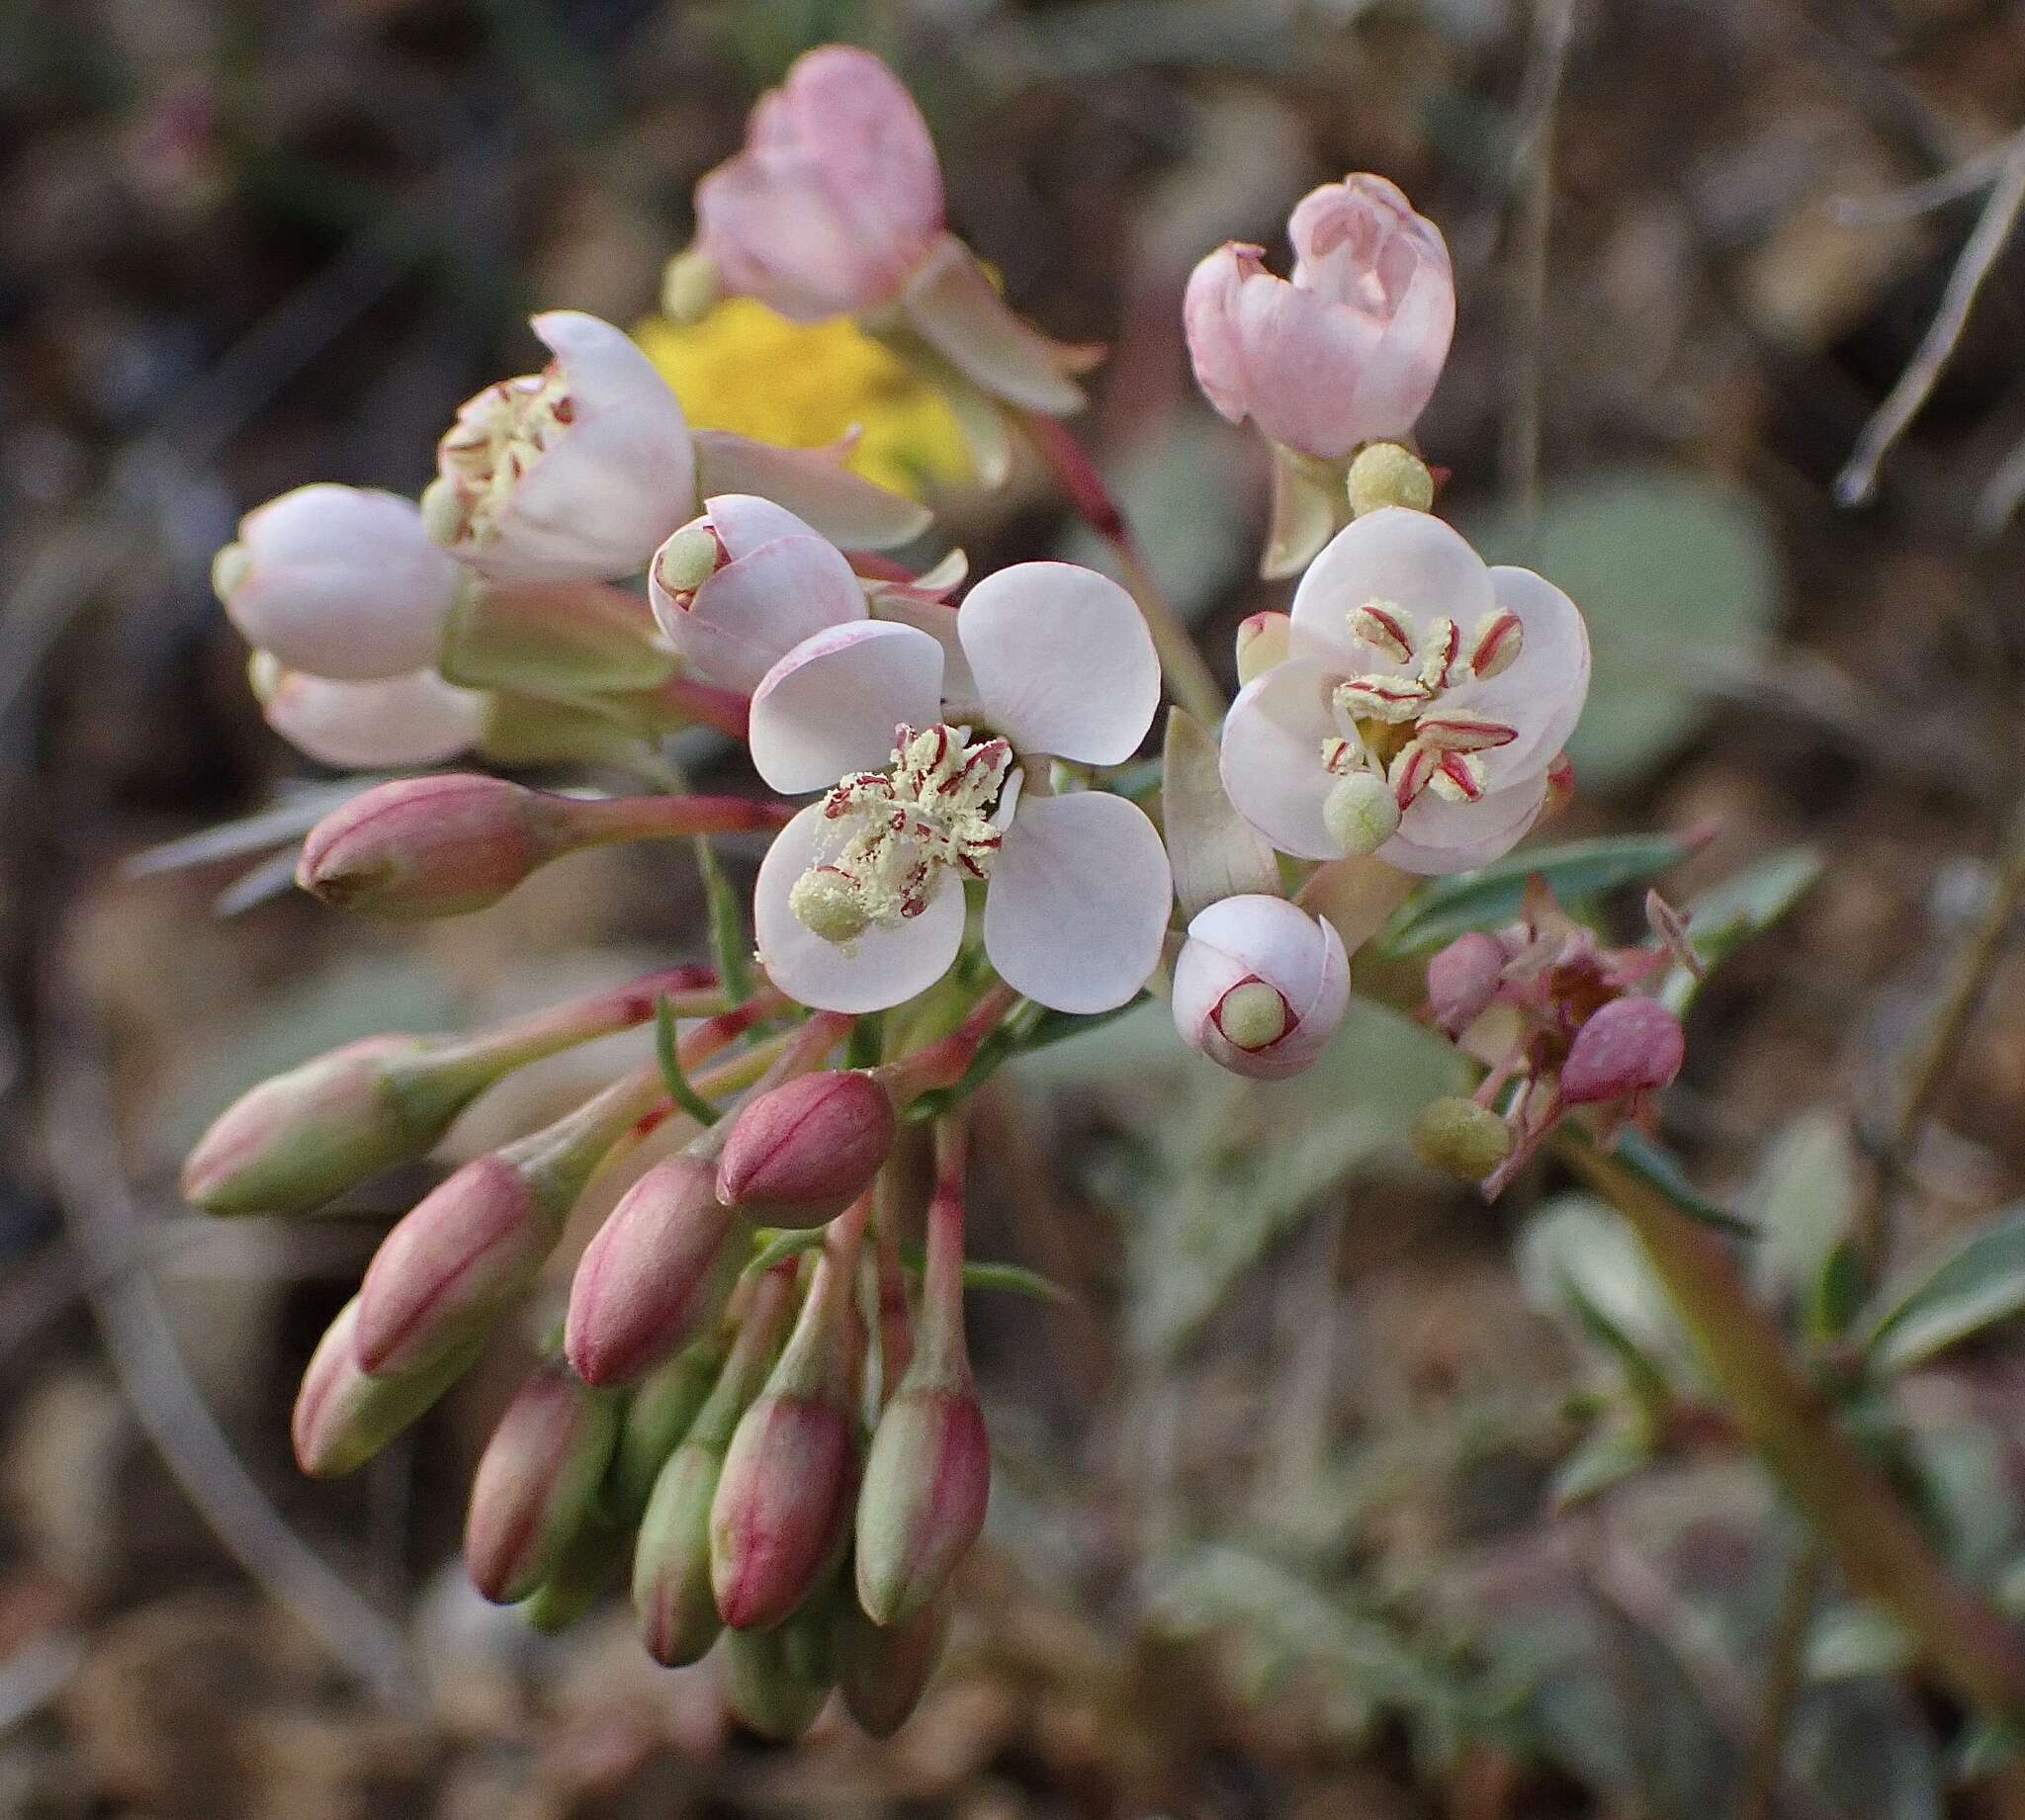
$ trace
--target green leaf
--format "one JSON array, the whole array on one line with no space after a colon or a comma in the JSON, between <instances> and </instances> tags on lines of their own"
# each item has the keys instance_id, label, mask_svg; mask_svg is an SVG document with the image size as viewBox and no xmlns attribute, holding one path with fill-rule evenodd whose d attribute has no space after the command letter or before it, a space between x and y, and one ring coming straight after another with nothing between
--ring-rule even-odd
<instances>
[{"instance_id":1,"label":"green leaf","mask_svg":"<svg viewBox=\"0 0 2025 1820\"><path fill-rule=\"evenodd\" d=\"M1548 1486L1555 1505L1564 1509L1600 1494L1641 1470L1653 1457L1651 1444L1641 1425L1611 1423L1592 1431L1557 1467Z\"/></svg>"},{"instance_id":2,"label":"green leaf","mask_svg":"<svg viewBox=\"0 0 2025 1820\"><path fill-rule=\"evenodd\" d=\"M965 1289L1012 1292L1062 1305L1074 1305L1077 1298L1067 1289L1039 1272L1009 1262L971 1259L963 1265L962 1280ZM924 1266L924 1250L920 1244L909 1244L901 1248L902 1263L915 1276L920 1276Z\"/></svg>"},{"instance_id":3,"label":"green leaf","mask_svg":"<svg viewBox=\"0 0 2025 1820\"><path fill-rule=\"evenodd\" d=\"M779 1263L804 1252L820 1247L824 1238L824 1228L806 1229L758 1229L753 1236L759 1247L744 1268L744 1275L756 1277Z\"/></svg>"},{"instance_id":4,"label":"green leaf","mask_svg":"<svg viewBox=\"0 0 2025 1820\"><path fill-rule=\"evenodd\" d=\"M1661 1286L1633 1236L1606 1202L1577 1190L1551 1197L1527 1223L1518 1240L1516 1262L1521 1288L1534 1308L1560 1320L1610 1352L1624 1368L1632 1389L1648 1407L1669 1381L1684 1376L1690 1351Z\"/></svg>"},{"instance_id":5,"label":"green leaf","mask_svg":"<svg viewBox=\"0 0 2025 1820\"><path fill-rule=\"evenodd\" d=\"M750 962L751 942L743 908L707 836L694 840L696 862L706 898L712 949L720 980L733 1005L747 1002L755 991Z\"/></svg>"},{"instance_id":6,"label":"green leaf","mask_svg":"<svg viewBox=\"0 0 2025 1820\"><path fill-rule=\"evenodd\" d=\"M1702 962L1704 975L1711 974L1748 939L1784 917L1819 877L1826 862L1816 848L1797 845L1766 857L1691 901L1685 908L1689 940ZM1704 984L1686 967L1676 964L1662 980L1656 996L1679 1015L1685 1013Z\"/></svg>"},{"instance_id":7,"label":"green leaf","mask_svg":"<svg viewBox=\"0 0 2025 1820\"><path fill-rule=\"evenodd\" d=\"M1728 681L1763 657L1781 600L1780 564L1766 513L1751 495L1732 485L1680 469L1608 472L1546 487L1532 532L1510 514L1477 516L1462 526L1488 561L1535 567L1567 591L1584 612L1593 649L1593 675L1585 711L1567 748L1580 781L1607 789L1639 779L1681 746Z\"/></svg>"},{"instance_id":8,"label":"green leaf","mask_svg":"<svg viewBox=\"0 0 2025 1820\"><path fill-rule=\"evenodd\" d=\"M1758 1230L1751 1222L1731 1213L1688 1181L1677 1160L1635 1127L1623 1131L1612 1154L1620 1164L1665 1196L1679 1212L1733 1237L1755 1238Z\"/></svg>"},{"instance_id":9,"label":"green leaf","mask_svg":"<svg viewBox=\"0 0 2025 1820\"><path fill-rule=\"evenodd\" d=\"M664 994L658 996L656 1006L656 1055L663 1082L675 1104L705 1129L717 1122L720 1112L693 1089L682 1069L676 1035L676 1020L668 997Z\"/></svg>"},{"instance_id":10,"label":"green leaf","mask_svg":"<svg viewBox=\"0 0 2025 1820\"><path fill-rule=\"evenodd\" d=\"M1882 1611L1866 1604L1841 1604L1825 1608L1810 1627L1805 1652L1805 1666L1807 1679L1825 1682L1895 1673L1913 1664L1918 1652L1903 1630Z\"/></svg>"},{"instance_id":11,"label":"green leaf","mask_svg":"<svg viewBox=\"0 0 2025 1820\"><path fill-rule=\"evenodd\" d=\"M1377 952L1385 958L1401 958L1434 950L1469 931L1496 928L1519 918L1529 876L1540 874L1562 902L1574 905L1608 891L1646 880L1684 859L1694 848L1677 835L1655 833L1612 836L1523 851L1481 868L1438 878L1417 890L1374 938Z\"/></svg>"},{"instance_id":12,"label":"green leaf","mask_svg":"<svg viewBox=\"0 0 2025 1820\"><path fill-rule=\"evenodd\" d=\"M1773 1140L1743 1200L1758 1227L1760 1242L1754 1254L1754 1272L1759 1289L1770 1296L1792 1298L1811 1308L1822 1307L1820 1285L1850 1232L1855 1213L1857 1164L1842 1117L1815 1110L1794 1120Z\"/></svg>"},{"instance_id":13,"label":"green leaf","mask_svg":"<svg viewBox=\"0 0 2025 1820\"><path fill-rule=\"evenodd\" d=\"M2003 1320L2025 1311L2025 1202L1998 1213L1990 1223L1933 1255L1886 1288L1871 1320L1866 1343L1872 1357L1887 1371L1905 1370Z\"/></svg>"}]
</instances>

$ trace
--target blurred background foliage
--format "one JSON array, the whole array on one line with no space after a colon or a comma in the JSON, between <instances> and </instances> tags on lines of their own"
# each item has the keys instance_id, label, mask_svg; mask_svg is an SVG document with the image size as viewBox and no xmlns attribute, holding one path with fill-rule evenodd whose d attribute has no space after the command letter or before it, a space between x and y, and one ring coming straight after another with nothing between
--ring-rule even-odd
<instances>
[{"instance_id":1,"label":"blurred background foliage","mask_svg":"<svg viewBox=\"0 0 2025 1820\"><path fill-rule=\"evenodd\" d=\"M414 488L455 403L528 358L527 309L565 303L636 324L697 420L817 444L860 421L867 470L925 491L978 566L1052 550L1099 563L1030 475L989 496L970 483L952 427L848 332L731 315L686 332L653 320L694 179L732 147L752 94L815 42L869 43L915 86L943 149L954 221L1049 332L1110 345L1084 433L1226 678L1233 627L1285 592L1252 579L1265 500L1261 452L1194 396L1176 323L1189 266L1225 236L1272 241L1296 196L1355 167L1393 175L1450 235L1462 303L1455 356L1421 431L1455 515L1499 557L1540 563L1589 611L1598 680L1574 753L1585 794L1546 839L1714 829L1564 896L1624 937L1646 870L1734 955L1696 1003L1666 1139L1757 1226L1757 1281L1955 1560L2025 1614L2025 1364L2003 1323L2024 1301L2025 1179L2025 957L2003 961L1916 1152L1891 1232L1868 1229L1863 1147L1932 1004L1947 950L1993 889L1987 856L2019 787L2025 533L1987 533L1987 484L2025 429L2025 251L2001 259L1938 392L1864 513L1837 509L1831 479L1931 314L1977 203L1894 201L2025 120L2025 19L2004 0L1588 0L1554 82L1547 6L1465 0L5 0L0 5L0 1812L25 1816L956 1814L1882 1816L1976 1810L1979 1771L2007 1747L1902 1675L1903 1640L1843 1594L1732 1433L1624 1229L1549 1166L1490 1209L1415 1169L1403 1136L1454 1062L1394 1009L1361 1006L1322 1068L1262 1090L1182 1053L1156 1006L1009 1069L980 1110L977 1248L1065 1285L1068 1305L981 1294L972 1316L1001 1473L950 1666L919 1718L888 1748L827 1726L794 1753L732 1737L707 1682L651 1668L617 1608L553 1641L479 1603L453 1556L464 1479L515 1371L502 1360L354 1485L308 1487L287 1460L286 1409L306 1351L419 1173L311 1228L201 1227L173 1202L179 1148L238 1086L350 1035L480 1021L706 947L679 853L584 854L478 917L395 935L260 890L235 918L212 913L229 871L123 872L140 848L316 788L258 723L206 570L244 508L311 477ZM467 1155L577 1097L604 1051L531 1069L475 1106L450 1146ZM389 1711L288 1619L276 1595L333 1601L362 1660L413 1663L418 1692ZM1359 965L1368 991L1406 1001L1432 926L1394 928ZM1547 196L1544 270L1527 251Z\"/></svg>"}]
</instances>

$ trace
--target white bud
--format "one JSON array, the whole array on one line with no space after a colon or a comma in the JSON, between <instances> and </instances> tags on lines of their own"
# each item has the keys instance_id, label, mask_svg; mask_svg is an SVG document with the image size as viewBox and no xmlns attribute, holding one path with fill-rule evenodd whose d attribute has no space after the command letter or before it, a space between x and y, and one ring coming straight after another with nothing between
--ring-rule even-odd
<instances>
[{"instance_id":1,"label":"white bud","mask_svg":"<svg viewBox=\"0 0 2025 1820\"><path fill-rule=\"evenodd\" d=\"M487 696L453 686L429 669L371 682L338 682L287 670L268 652L256 652L249 665L249 680L270 727L306 754L323 764L342 769L396 769L439 763L469 748L482 731Z\"/></svg>"},{"instance_id":2,"label":"white bud","mask_svg":"<svg viewBox=\"0 0 2025 1820\"><path fill-rule=\"evenodd\" d=\"M1324 821L1332 837L1338 842L1347 857L1374 853L1397 829L1401 814L1395 792L1386 779L1371 771L1359 771L1338 781L1324 803Z\"/></svg>"},{"instance_id":3,"label":"white bud","mask_svg":"<svg viewBox=\"0 0 2025 1820\"><path fill-rule=\"evenodd\" d=\"M1320 1055L1339 1026L1347 1006L1350 984L1348 958L1337 931L1280 898L1248 894L1223 900L1194 917L1174 969L1172 1007L1179 1033L1189 1046L1236 1073L1263 1079L1282 1078L1303 1070Z\"/></svg>"}]
</instances>

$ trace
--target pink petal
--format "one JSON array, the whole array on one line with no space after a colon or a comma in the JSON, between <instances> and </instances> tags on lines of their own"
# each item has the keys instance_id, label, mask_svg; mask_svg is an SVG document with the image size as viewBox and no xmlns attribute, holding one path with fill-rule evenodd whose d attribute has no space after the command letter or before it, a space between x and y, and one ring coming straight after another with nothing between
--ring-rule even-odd
<instances>
[{"instance_id":1,"label":"pink petal","mask_svg":"<svg viewBox=\"0 0 2025 1820\"><path fill-rule=\"evenodd\" d=\"M1359 381L1381 340L1381 325L1358 311L1263 272L1245 282L1236 300L1236 327L1243 360L1251 414L1261 430L1273 440L1318 458L1338 459L1377 432L1362 420L1356 410Z\"/></svg>"},{"instance_id":2,"label":"pink petal","mask_svg":"<svg viewBox=\"0 0 2025 1820\"><path fill-rule=\"evenodd\" d=\"M908 543L926 529L933 515L921 503L871 482L848 469L830 450L775 447L725 431L699 431L693 438L704 489L708 493L754 493L778 502L806 521L810 528L839 546L862 549L885 549Z\"/></svg>"},{"instance_id":3,"label":"pink petal","mask_svg":"<svg viewBox=\"0 0 2025 1820\"><path fill-rule=\"evenodd\" d=\"M750 693L789 651L813 635L867 618L863 594L846 560L833 545L804 530L802 534L779 538L739 557L702 582L685 609L653 578L651 591L656 617L689 666L704 677L727 688Z\"/></svg>"},{"instance_id":4,"label":"pink petal","mask_svg":"<svg viewBox=\"0 0 2025 1820\"><path fill-rule=\"evenodd\" d=\"M957 614L957 631L993 731L1006 735L1021 752L1039 752L1091 764L1119 764L1137 749L1159 706L1161 667L1149 633L1132 597L1114 581L1088 568L1062 563L1028 563L998 571L973 586Z\"/></svg>"},{"instance_id":5,"label":"pink petal","mask_svg":"<svg viewBox=\"0 0 2025 1820\"><path fill-rule=\"evenodd\" d=\"M1068 1012L1093 1013L1122 1004L1136 994L1158 966L1173 899L1169 864L1158 833L1144 814L1124 799L1096 792L1059 797L1023 797L1003 842L988 886L984 919L985 952L1006 982L1043 1005Z\"/></svg>"},{"instance_id":6,"label":"pink petal","mask_svg":"<svg viewBox=\"0 0 2025 1820\"><path fill-rule=\"evenodd\" d=\"M1330 658L1351 672L1388 668L1349 633L1349 615L1368 601L1379 600L1404 609L1424 631L1433 619L1447 615L1466 633L1495 605L1494 589L1484 563L1460 534L1430 513L1390 506L1362 516L1336 535L1302 576L1291 606L1295 651Z\"/></svg>"},{"instance_id":7,"label":"pink petal","mask_svg":"<svg viewBox=\"0 0 2025 1820\"><path fill-rule=\"evenodd\" d=\"M1501 565L1488 571L1497 604L1519 615L1522 632L1520 654L1508 668L1484 682L1457 689L1453 698L1457 707L1518 727L1520 737L1494 754L1492 776L1494 783L1544 765L1559 751L1574 729L1586 698L1591 660L1587 628L1578 609L1564 592L1531 570ZM1472 625L1459 621L1466 640Z\"/></svg>"},{"instance_id":8,"label":"pink petal","mask_svg":"<svg viewBox=\"0 0 2025 1820\"><path fill-rule=\"evenodd\" d=\"M1201 259L1189 279L1183 305L1185 335L1195 379L1213 408L1232 423L1242 422L1250 408L1241 349L1236 324L1237 298L1246 278L1263 270L1261 247L1232 241Z\"/></svg>"},{"instance_id":9,"label":"pink petal","mask_svg":"<svg viewBox=\"0 0 2025 1820\"><path fill-rule=\"evenodd\" d=\"M1471 869L1504 856L1530 831L1545 800L1546 782L1543 770L1500 790L1491 790L1474 804L1447 802L1430 791L1422 794L1403 814L1399 830L1377 850L1376 857L1409 872L1437 875Z\"/></svg>"},{"instance_id":10,"label":"pink petal","mask_svg":"<svg viewBox=\"0 0 2025 1820\"><path fill-rule=\"evenodd\" d=\"M1026 323L1006 303L970 250L952 235L943 235L914 275L901 299L901 306L914 330L964 375L986 390L1021 406L1051 414L1067 414L1083 407L1084 393L1067 374L1084 364L1079 350L1051 339Z\"/></svg>"},{"instance_id":11,"label":"pink petal","mask_svg":"<svg viewBox=\"0 0 2025 1820\"><path fill-rule=\"evenodd\" d=\"M940 720L941 650L932 637L909 627L864 620L817 634L793 648L761 680L752 699L748 738L754 766L772 789L792 794L828 788L848 772L888 768L897 725L924 728Z\"/></svg>"},{"instance_id":12,"label":"pink petal","mask_svg":"<svg viewBox=\"0 0 2025 1820\"><path fill-rule=\"evenodd\" d=\"M343 769L395 769L438 763L467 749L477 738L484 723L485 696L450 685L432 670L368 682L333 681L300 673L283 673L264 691L263 713L269 725L300 750L321 763Z\"/></svg>"},{"instance_id":13,"label":"pink petal","mask_svg":"<svg viewBox=\"0 0 2025 1820\"><path fill-rule=\"evenodd\" d=\"M1279 851L1310 859L1340 859L1343 850L1328 829L1322 809L1337 780L1322 767L1322 740L1338 733L1330 702L1335 677L1325 664L1295 657L1260 675L1240 692L1225 721L1219 772L1232 803Z\"/></svg>"},{"instance_id":14,"label":"pink petal","mask_svg":"<svg viewBox=\"0 0 2025 1820\"><path fill-rule=\"evenodd\" d=\"M759 960L774 985L800 1002L818 1008L849 1012L873 1011L903 1002L938 980L957 956L965 925L964 893L952 874L943 875L922 914L893 929L869 928L845 949L808 931L790 909L789 895L804 872L827 857L835 832L818 803L810 805L779 832L761 866L754 893L754 920Z\"/></svg>"}]
</instances>

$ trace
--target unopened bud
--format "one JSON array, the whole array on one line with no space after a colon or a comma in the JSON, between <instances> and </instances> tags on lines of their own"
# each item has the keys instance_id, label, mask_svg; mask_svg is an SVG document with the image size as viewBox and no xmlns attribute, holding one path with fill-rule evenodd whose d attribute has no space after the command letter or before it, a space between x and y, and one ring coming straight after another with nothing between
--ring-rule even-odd
<instances>
[{"instance_id":1,"label":"unopened bud","mask_svg":"<svg viewBox=\"0 0 2025 1820\"><path fill-rule=\"evenodd\" d=\"M543 1581L521 1606L521 1613L530 1627L547 1635L566 1631L590 1611L614 1577L616 1567L624 1559L628 1542L627 1532L592 1511L583 1518Z\"/></svg>"},{"instance_id":2,"label":"unopened bud","mask_svg":"<svg viewBox=\"0 0 2025 1820\"><path fill-rule=\"evenodd\" d=\"M1397 442L1374 442L1364 447L1350 463L1347 480L1348 494L1353 514L1359 516L1390 505L1421 511L1432 509L1435 486L1429 467L1410 450Z\"/></svg>"},{"instance_id":3,"label":"unopened bud","mask_svg":"<svg viewBox=\"0 0 2025 1820\"><path fill-rule=\"evenodd\" d=\"M669 259L663 271L660 294L661 312L678 325L688 326L702 321L715 306L723 293L715 260L702 247L693 245Z\"/></svg>"},{"instance_id":4,"label":"unopened bud","mask_svg":"<svg viewBox=\"0 0 2025 1820\"><path fill-rule=\"evenodd\" d=\"M905 1621L881 1627L848 1601L836 1623L836 1666L839 1691L852 1718L870 1736L881 1741L894 1735L916 1708L942 1655L952 1616L951 1601L943 1596Z\"/></svg>"},{"instance_id":5,"label":"unopened bud","mask_svg":"<svg viewBox=\"0 0 2025 1820\"><path fill-rule=\"evenodd\" d=\"M831 1613L826 1608L798 1615L791 1621L769 1629L727 1631L718 1643L727 1701L734 1715L748 1729L769 1740L787 1742L800 1736L819 1717L835 1684L825 1665L827 1636L820 1634L831 1622Z\"/></svg>"},{"instance_id":6,"label":"unopened bud","mask_svg":"<svg viewBox=\"0 0 2025 1820\"><path fill-rule=\"evenodd\" d=\"M1456 938L1430 958L1427 968L1427 985L1431 1014L1445 1033L1455 1040L1487 1009L1498 990L1507 961L1505 950L1495 937L1477 930Z\"/></svg>"},{"instance_id":7,"label":"unopened bud","mask_svg":"<svg viewBox=\"0 0 2025 1820\"><path fill-rule=\"evenodd\" d=\"M729 1289L729 1237L738 1217L716 1197L712 1165L679 1153L654 1166L627 1191L586 1248L572 1280L566 1329L567 1355L586 1382L602 1385L630 1382L671 1356L716 1316Z\"/></svg>"},{"instance_id":8,"label":"unopened bud","mask_svg":"<svg viewBox=\"0 0 2025 1820\"><path fill-rule=\"evenodd\" d=\"M896 1110L887 1089L869 1075L854 1071L826 1071L794 1079L743 1104L731 1125L719 1161L716 1183L718 1197L760 1224L807 1229L828 1222L855 1200L870 1184L892 1150L897 1128Z\"/></svg>"},{"instance_id":9,"label":"unopened bud","mask_svg":"<svg viewBox=\"0 0 2025 1820\"><path fill-rule=\"evenodd\" d=\"M1285 1078L1307 1067L1322 1053L1343 1019L1349 998L1349 965L1342 941L1334 928L1277 896L1245 895L1219 901L1196 914L1175 964L1172 1007L1178 1031L1189 1046L1234 1072L1261 1079Z\"/></svg>"},{"instance_id":10,"label":"unopened bud","mask_svg":"<svg viewBox=\"0 0 2025 1820\"><path fill-rule=\"evenodd\" d=\"M1236 634L1236 666L1240 684L1247 684L1286 659L1289 654L1291 619L1285 612L1264 611L1250 616L1241 623Z\"/></svg>"},{"instance_id":11,"label":"unopened bud","mask_svg":"<svg viewBox=\"0 0 2025 1820\"><path fill-rule=\"evenodd\" d=\"M529 1596L559 1565L567 1547L589 1513L616 1442L620 1415L616 1399L585 1387L564 1363L541 1365L525 1379L488 1441L473 1482L465 1535L465 1557L474 1585L493 1603L515 1603Z\"/></svg>"},{"instance_id":12,"label":"unopened bud","mask_svg":"<svg viewBox=\"0 0 2025 1820\"><path fill-rule=\"evenodd\" d=\"M990 1447L983 1415L965 1374L958 1382L936 1385L909 1381L887 1406L875 1430L856 1510L856 1585L859 1603L876 1624L902 1624L915 1617L936 1598L983 1528L990 1489Z\"/></svg>"},{"instance_id":13,"label":"unopened bud","mask_svg":"<svg viewBox=\"0 0 2025 1820\"><path fill-rule=\"evenodd\" d=\"M699 1416L725 1364L728 1349L720 1340L714 1339L693 1344L641 1383L627 1405L612 1474L611 1503L614 1510L629 1520L638 1520L662 1470Z\"/></svg>"},{"instance_id":14,"label":"unopened bud","mask_svg":"<svg viewBox=\"0 0 2025 1820\"><path fill-rule=\"evenodd\" d=\"M359 1468L429 1409L475 1360L477 1347L460 1348L417 1372L384 1377L368 1376L355 1355L358 1299L354 1296L327 1330L306 1369L293 1412L292 1436L297 1462L307 1475L316 1478L338 1478Z\"/></svg>"},{"instance_id":15,"label":"unopened bud","mask_svg":"<svg viewBox=\"0 0 2025 1820\"><path fill-rule=\"evenodd\" d=\"M1324 801L1323 816L1328 831L1347 857L1372 854L1397 831L1401 815L1395 789L1376 772L1359 771L1337 781Z\"/></svg>"},{"instance_id":16,"label":"unopened bud","mask_svg":"<svg viewBox=\"0 0 2025 1820\"><path fill-rule=\"evenodd\" d=\"M1684 1061L1685 1039L1679 1019L1655 998L1629 996L1601 1006L1577 1031L1559 1075L1560 1096L1570 1104L1595 1104L1664 1087L1675 1079Z\"/></svg>"},{"instance_id":17,"label":"unopened bud","mask_svg":"<svg viewBox=\"0 0 2025 1820\"><path fill-rule=\"evenodd\" d=\"M1513 1139L1507 1123L1494 1112L1467 1099L1452 1096L1435 1099L1422 1108L1413 1125L1412 1142L1416 1154L1425 1162L1459 1180L1472 1183L1483 1181L1511 1154Z\"/></svg>"}]
</instances>

